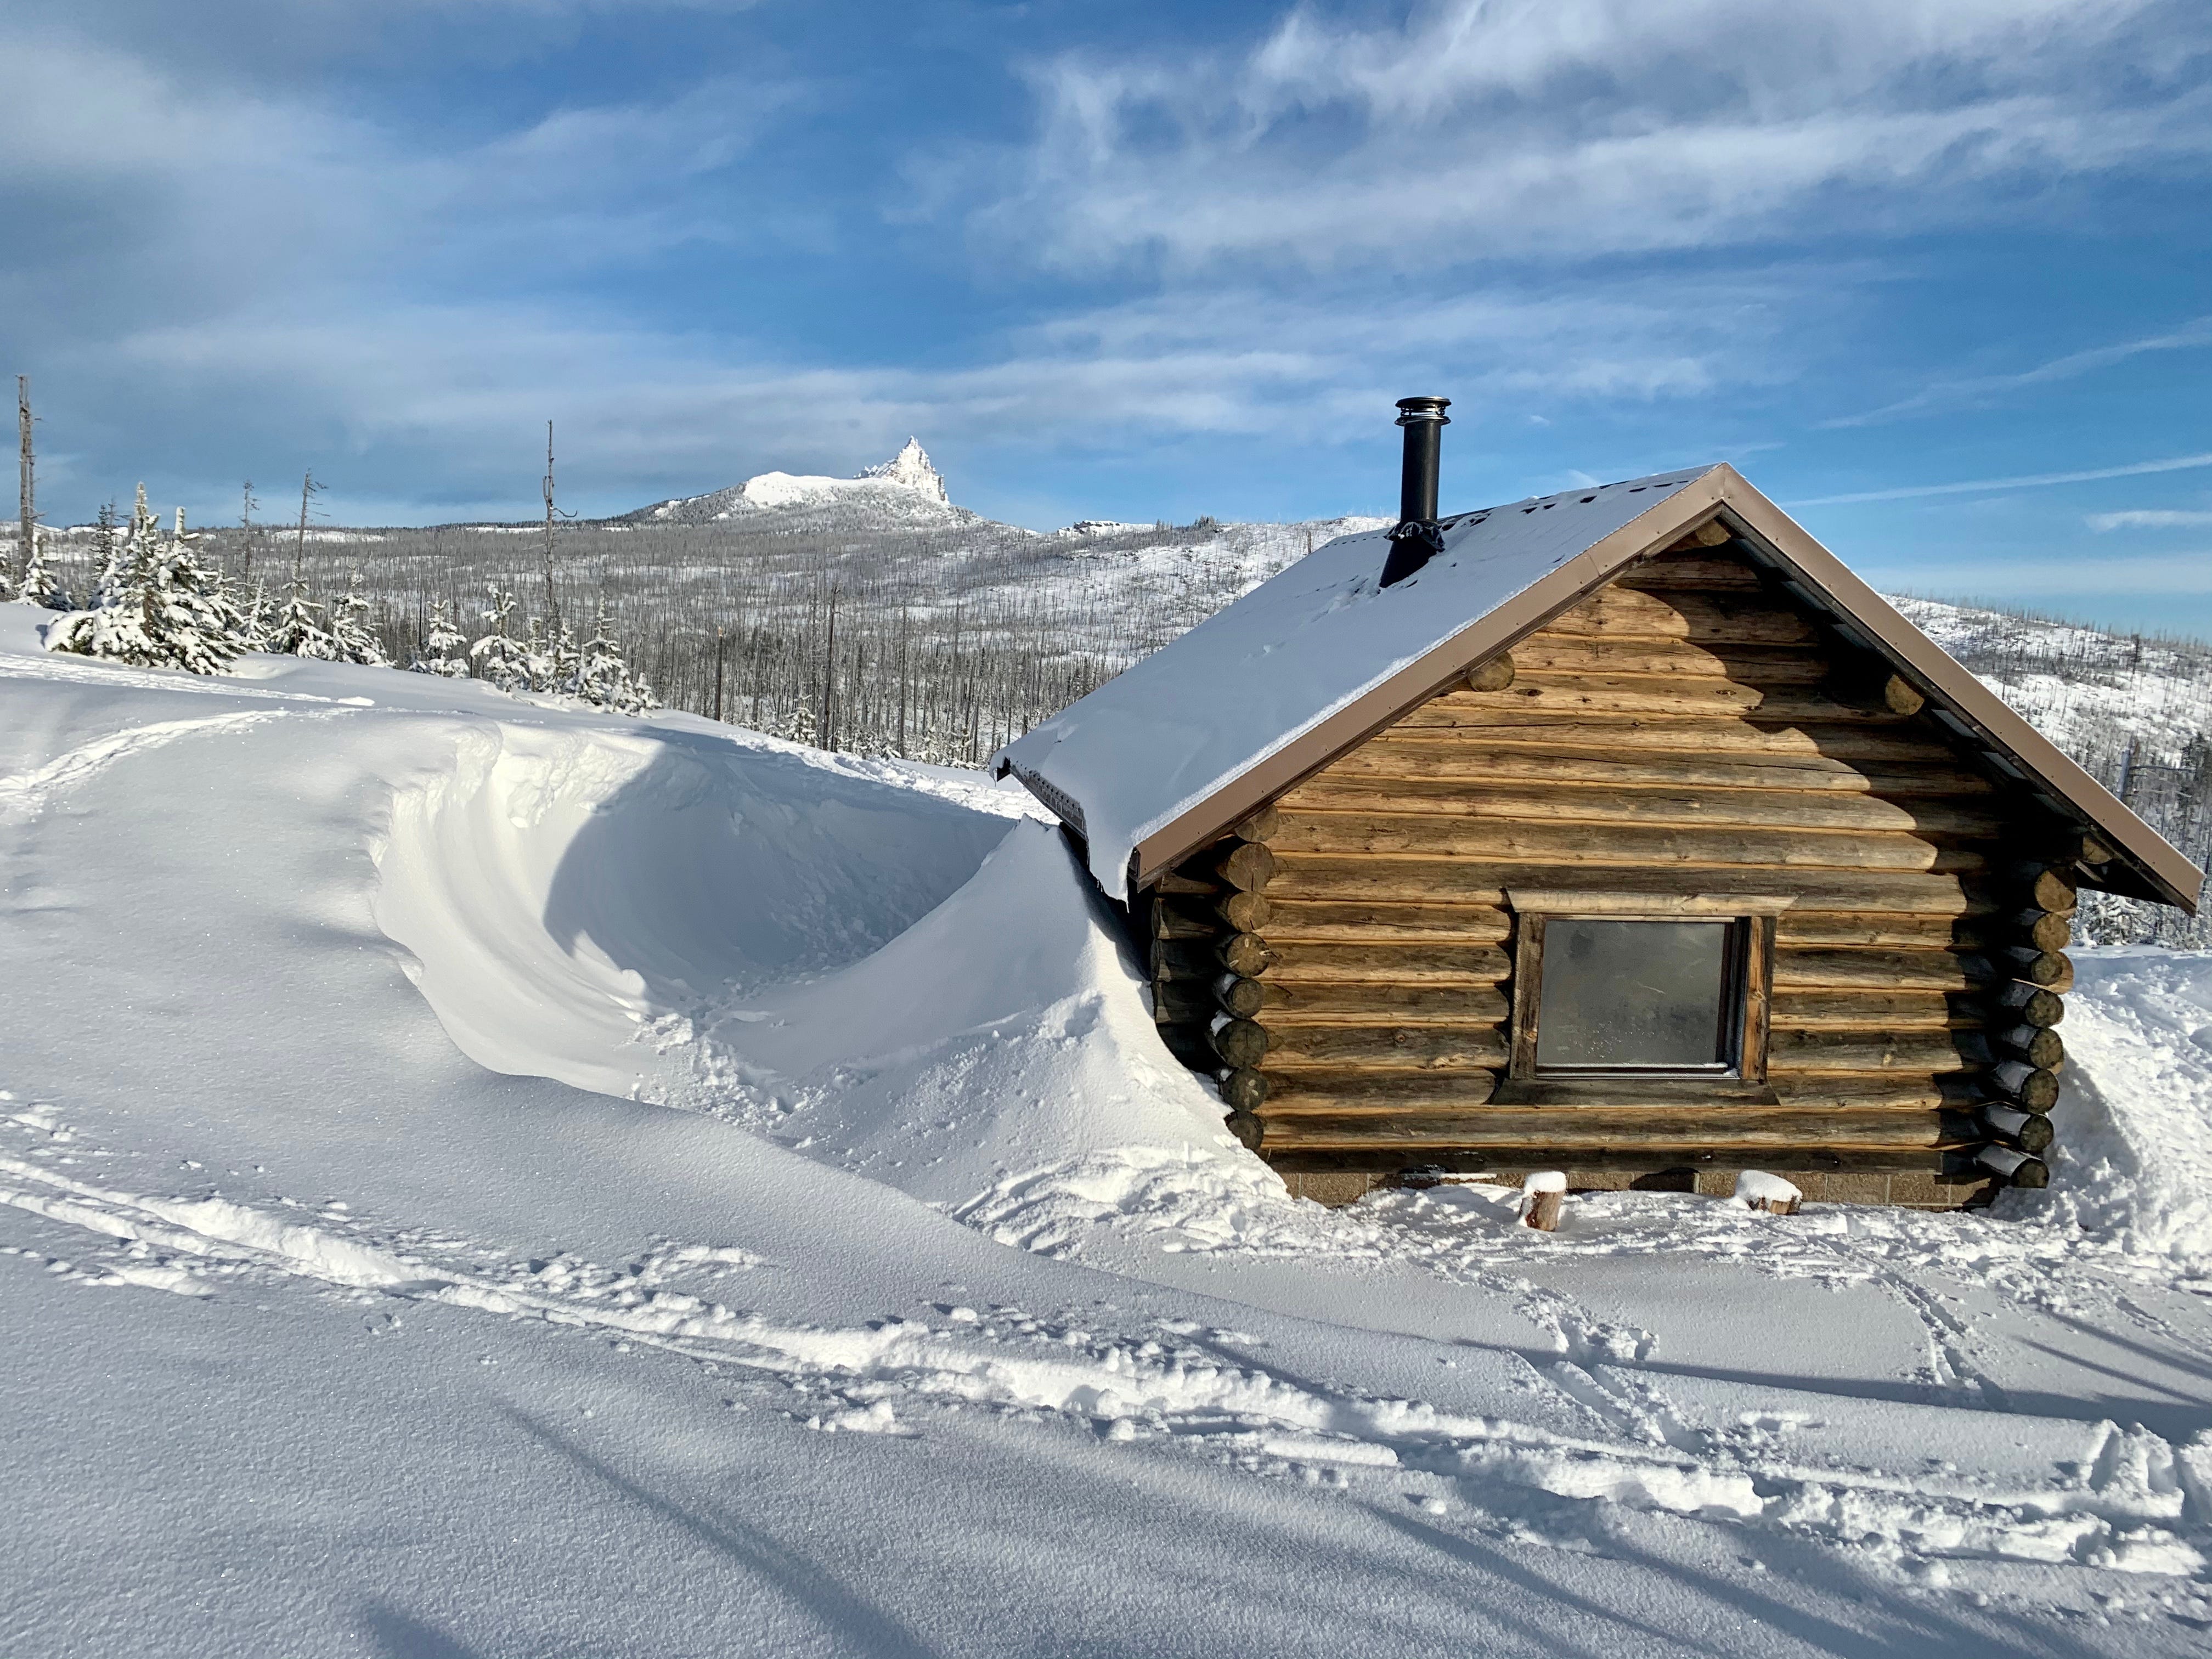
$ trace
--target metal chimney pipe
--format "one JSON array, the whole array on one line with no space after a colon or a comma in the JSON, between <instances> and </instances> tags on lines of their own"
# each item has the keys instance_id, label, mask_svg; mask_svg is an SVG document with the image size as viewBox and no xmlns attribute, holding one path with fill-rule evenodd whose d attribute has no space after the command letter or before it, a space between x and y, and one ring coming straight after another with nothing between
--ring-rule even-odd
<instances>
[{"instance_id":1,"label":"metal chimney pipe","mask_svg":"<svg viewBox=\"0 0 2212 1659\"><path fill-rule=\"evenodd\" d=\"M1431 522L1437 517L1441 428L1450 422L1443 412L1451 400L1438 397L1413 397L1398 400L1396 406L1401 411L1395 423L1404 430L1400 522Z\"/></svg>"},{"instance_id":2,"label":"metal chimney pipe","mask_svg":"<svg viewBox=\"0 0 2212 1659\"><path fill-rule=\"evenodd\" d=\"M1396 424L1404 429L1400 523L1389 532L1391 549L1381 576L1381 586L1389 587L1414 574L1443 549L1442 533L1437 524L1441 428L1450 422L1443 412L1451 400L1441 397L1425 396L1399 399Z\"/></svg>"}]
</instances>

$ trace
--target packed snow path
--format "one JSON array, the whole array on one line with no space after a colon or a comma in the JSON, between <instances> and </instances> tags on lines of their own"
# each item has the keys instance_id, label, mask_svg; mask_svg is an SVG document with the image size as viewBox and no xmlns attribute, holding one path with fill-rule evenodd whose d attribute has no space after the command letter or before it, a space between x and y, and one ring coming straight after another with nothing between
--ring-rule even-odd
<instances>
[{"instance_id":1,"label":"packed snow path","mask_svg":"<svg viewBox=\"0 0 2212 1659\"><path fill-rule=\"evenodd\" d=\"M252 659L247 676L203 681L46 659L0 607L0 1296L7 1297L10 1595L0 1602L0 1652L464 1653L1677 1652L2194 1653L2212 1619L2212 1334L2203 963L2149 953L2092 959L2068 1036L2084 1061L2057 1188L1991 1218L1814 1208L1789 1220L1666 1194L1577 1201L1557 1236L1517 1229L1502 1192L1398 1193L1336 1215L1297 1203L1218 1130L1218 1107L1151 1045L1139 987L1056 836L976 779L825 757L678 717L640 723L563 712L404 674Z\"/></svg>"}]
</instances>

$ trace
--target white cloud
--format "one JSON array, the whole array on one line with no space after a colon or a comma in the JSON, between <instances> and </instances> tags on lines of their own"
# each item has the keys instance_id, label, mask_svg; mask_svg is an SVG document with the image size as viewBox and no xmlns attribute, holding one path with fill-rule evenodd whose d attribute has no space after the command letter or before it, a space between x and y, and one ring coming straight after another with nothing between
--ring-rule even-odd
<instances>
[{"instance_id":1,"label":"white cloud","mask_svg":"<svg viewBox=\"0 0 2212 1659\"><path fill-rule=\"evenodd\" d=\"M1404 25L1364 24L1303 7L1244 55L1119 62L1073 55L1035 70L1044 121L1034 147L988 179L977 221L1010 247L1064 265L1127 260L1188 270L1241 259L1396 270L1516 256L1577 256L1693 246L1763 236L1812 213L1830 233L1849 224L1954 223L1996 185L2195 154L2212 125L2212 100L2186 66L2208 34L2203 12L2161 0L1553 0L1544 5L1452 0L1419 8Z\"/></svg>"},{"instance_id":2,"label":"white cloud","mask_svg":"<svg viewBox=\"0 0 2212 1659\"><path fill-rule=\"evenodd\" d=\"M2135 509L2089 514L2084 520L2089 527L2101 533L2123 529L2150 529L2212 526L2212 511Z\"/></svg>"}]
</instances>

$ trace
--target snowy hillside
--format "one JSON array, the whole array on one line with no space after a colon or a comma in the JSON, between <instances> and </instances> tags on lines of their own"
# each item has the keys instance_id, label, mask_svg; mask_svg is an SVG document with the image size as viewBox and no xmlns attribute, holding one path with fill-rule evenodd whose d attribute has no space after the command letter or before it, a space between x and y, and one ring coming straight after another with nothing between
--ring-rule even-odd
<instances>
[{"instance_id":1,"label":"snowy hillside","mask_svg":"<svg viewBox=\"0 0 2212 1659\"><path fill-rule=\"evenodd\" d=\"M1134 968L1061 842L1024 798L965 773L818 751L678 714L637 720L535 706L470 682L263 657L208 679L45 654L28 607L0 609L0 1283L6 1654L1038 1654L2193 1655L2212 1626L2212 961L2152 951L2084 954L2053 1187L1972 1216L1813 1207L1787 1220L1678 1194L1578 1199L1556 1236L1524 1231L1497 1188L1390 1193L1340 1213L1298 1202L1219 1129L1219 1105L1158 1046Z\"/></svg>"}]
</instances>

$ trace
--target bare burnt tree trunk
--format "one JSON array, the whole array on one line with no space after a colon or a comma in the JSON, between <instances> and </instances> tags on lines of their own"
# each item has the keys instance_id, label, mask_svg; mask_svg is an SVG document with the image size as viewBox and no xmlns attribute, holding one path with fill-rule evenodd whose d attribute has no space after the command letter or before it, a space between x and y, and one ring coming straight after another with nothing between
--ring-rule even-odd
<instances>
[{"instance_id":1,"label":"bare burnt tree trunk","mask_svg":"<svg viewBox=\"0 0 2212 1659\"><path fill-rule=\"evenodd\" d=\"M18 375L20 467L19 537L17 547L16 590L21 592L29 576L33 560L36 529L33 422L27 375Z\"/></svg>"}]
</instances>

